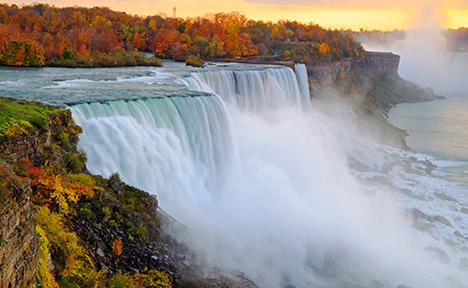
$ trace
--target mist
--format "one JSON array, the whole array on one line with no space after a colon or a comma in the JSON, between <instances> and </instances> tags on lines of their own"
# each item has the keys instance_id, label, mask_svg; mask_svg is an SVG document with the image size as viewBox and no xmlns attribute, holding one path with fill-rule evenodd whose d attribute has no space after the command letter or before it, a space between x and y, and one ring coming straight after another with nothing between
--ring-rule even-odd
<instances>
[{"instance_id":1,"label":"mist","mask_svg":"<svg viewBox=\"0 0 468 288\"><path fill-rule=\"evenodd\" d=\"M448 279L464 279L453 267L444 265L424 250L432 241L430 235L414 233L411 218L391 186L376 181L371 185L356 176L351 167L356 161L371 160L370 167L388 165L378 159L389 157L376 151L387 149L378 142L381 131L374 125L363 126L361 120L348 104L325 100L304 101L308 98L306 75L287 68L276 68L241 71L222 70L193 73L190 77L177 80L190 88L217 95L209 97L158 98L134 101L129 105L124 102L82 104L72 107L75 120L85 129L79 145L88 155L88 168L91 172L105 176L117 171L124 181L157 195L161 206L182 225L174 225L172 235L196 253L197 261L209 271L216 268L227 272L240 271L252 278L262 287L280 287L290 285L298 287L366 287L379 284L395 288L400 284L412 287L458 287ZM268 96L271 102L265 102L263 96ZM178 109L167 111L172 105Z\"/></svg>"},{"instance_id":2,"label":"mist","mask_svg":"<svg viewBox=\"0 0 468 288\"><path fill-rule=\"evenodd\" d=\"M444 34L445 30L440 23L440 15L437 15L438 5L434 3L427 3L421 6L419 12L412 22L410 27L405 31L405 36L404 40L394 42L384 47L371 43L362 42L365 49L372 51L392 52L401 56L399 71L400 76L405 79L413 82L423 87L428 87L434 89L435 93L441 96L449 96L455 94L459 94L468 92L468 85L466 82L466 76L468 72L468 55L465 53L455 53L446 51L448 46Z\"/></svg>"}]
</instances>

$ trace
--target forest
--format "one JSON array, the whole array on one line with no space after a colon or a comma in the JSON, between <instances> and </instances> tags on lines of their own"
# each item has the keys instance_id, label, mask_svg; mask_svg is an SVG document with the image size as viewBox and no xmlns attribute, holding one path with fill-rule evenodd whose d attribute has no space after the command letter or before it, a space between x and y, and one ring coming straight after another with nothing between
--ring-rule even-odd
<instances>
[{"instance_id":1,"label":"forest","mask_svg":"<svg viewBox=\"0 0 468 288\"><path fill-rule=\"evenodd\" d=\"M23 6L0 4L0 65L32 67L51 66L78 67L102 67L147 65L156 66L161 64L159 58L195 62L196 58L208 60L221 59L236 59L248 57L268 57L278 60L291 60L304 62L308 60L332 62L347 57L359 57L364 51L361 45L355 41L349 33L325 29L315 24L305 24L294 21L286 21L270 22L251 20L236 12L222 13L187 19L158 16L141 17L100 7L90 8L82 8L78 7L62 8L41 4Z\"/></svg>"}]
</instances>

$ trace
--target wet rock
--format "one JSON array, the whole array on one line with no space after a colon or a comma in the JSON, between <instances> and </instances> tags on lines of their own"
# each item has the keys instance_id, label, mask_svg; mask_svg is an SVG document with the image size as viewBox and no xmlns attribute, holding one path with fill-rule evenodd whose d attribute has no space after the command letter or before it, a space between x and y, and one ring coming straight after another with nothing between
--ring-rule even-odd
<instances>
[{"instance_id":1,"label":"wet rock","mask_svg":"<svg viewBox=\"0 0 468 288\"><path fill-rule=\"evenodd\" d=\"M452 227L452 226L449 220L446 218L442 216L438 215L432 217L432 220L440 223L446 226Z\"/></svg>"},{"instance_id":2,"label":"wet rock","mask_svg":"<svg viewBox=\"0 0 468 288\"><path fill-rule=\"evenodd\" d=\"M457 231L454 232L454 235L458 237L462 238L466 241L468 241L468 237L465 237L461 232L457 230Z\"/></svg>"},{"instance_id":3,"label":"wet rock","mask_svg":"<svg viewBox=\"0 0 468 288\"><path fill-rule=\"evenodd\" d=\"M454 202L458 203L458 201L454 198L450 196L445 194L446 193L435 193L434 195L438 198L445 201Z\"/></svg>"},{"instance_id":4,"label":"wet rock","mask_svg":"<svg viewBox=\"0 0 468 288\"><path fill-rule=\"evenodd\" d=\"M428 247L424 249L428 252L434 253L438 258L441 263L445 264L449 264L451 261L451 260L447 253L443 250L437 247Z\"/></svg>"}]
</instances>

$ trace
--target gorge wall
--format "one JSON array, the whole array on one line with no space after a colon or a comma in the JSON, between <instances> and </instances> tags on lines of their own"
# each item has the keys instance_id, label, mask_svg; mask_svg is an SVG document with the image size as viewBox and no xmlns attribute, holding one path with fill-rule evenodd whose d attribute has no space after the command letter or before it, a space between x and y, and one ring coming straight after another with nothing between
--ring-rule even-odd
<instances>
[{"instance_id":1,"label":"gorge wall","mask_svg":"<svg viewBox=\"0 0 468 288\"><path fill-rule=\"evenodd\" d=\"M329 64L324 64L313 62L306 63L312 95L312 97L320 95L323 88L332 87L338 88L343 95L358 94L366 96L365 103L372 108L380 108L385 112L393 106L400 103L409 102L417 102L433 100L435 97L432 90L427 88L422 88L410 82L403 79L399 76L398 71L400 60L400 56L392 53L376 52L366 52L364 56L357 58L348 58Z\"/></svg>"}]
</instances>

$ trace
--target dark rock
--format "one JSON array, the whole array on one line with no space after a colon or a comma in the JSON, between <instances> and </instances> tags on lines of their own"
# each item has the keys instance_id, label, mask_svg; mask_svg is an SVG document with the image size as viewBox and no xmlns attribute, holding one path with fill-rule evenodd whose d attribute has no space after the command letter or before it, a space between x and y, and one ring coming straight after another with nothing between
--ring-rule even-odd
<instances>
[{"instance_id":1,"label":"dark rock","mask_svg":"<svg viewBox=\"0 0 468 288\"><path fill-rule=\"evenodd\" d=\"M104 257L105 255L101 248L98 248L96 252L97 255L101 257Z\"/></svg>"}]
</instances>

